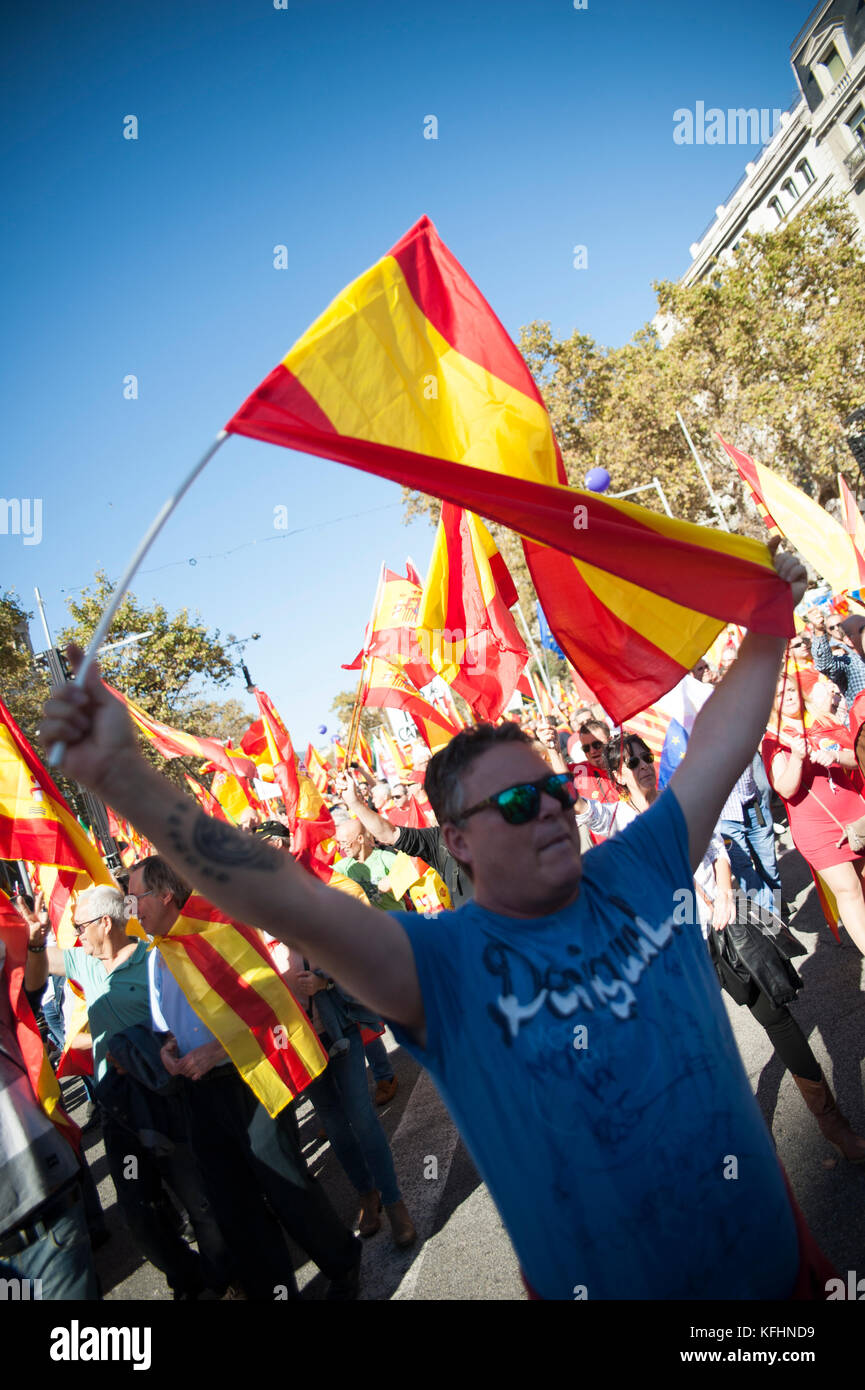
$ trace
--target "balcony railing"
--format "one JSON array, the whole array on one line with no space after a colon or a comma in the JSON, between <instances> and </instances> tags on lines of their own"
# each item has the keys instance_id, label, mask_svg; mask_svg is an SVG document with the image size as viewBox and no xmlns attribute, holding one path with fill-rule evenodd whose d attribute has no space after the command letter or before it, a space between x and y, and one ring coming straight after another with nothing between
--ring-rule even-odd
<instances>
[{"instance_id":1,"label":"balcony railing","mask_svg":"<svg viewBox=\"0 0 865 1390\"><path fill-rule=\"evenodd\" d=\"M861 143L857 143L853 150L845 157L844 164L851 181L855 183L862 175L865 170L865 144Z\"/></svg>"}]
</instances>

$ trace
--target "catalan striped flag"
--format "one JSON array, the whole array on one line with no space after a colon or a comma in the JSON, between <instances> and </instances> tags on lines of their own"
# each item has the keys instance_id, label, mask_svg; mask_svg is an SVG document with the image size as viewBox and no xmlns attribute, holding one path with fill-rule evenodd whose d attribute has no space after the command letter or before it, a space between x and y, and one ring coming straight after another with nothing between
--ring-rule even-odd
<instances>
[{"instance_id":1,"label":"catalan striped flag","mask_svg":"<svg viewBox=\"0 0 865 1390\"><path fill-rule=\"evenodd\" d=\"M671 721L671 716L658 709L651 707L627 719L627 734L635 735L641 738L651 750L657 759L661 759L667 734Z\"/></svg>"},{"instance_id":2,"label":"catalan striped flag","mask_svg":"<svg viewBox=\"0 0 865 1390\"><path fill-rule=\"evenodd\" d=\"M106 689L125 705L135 725L165 758L184 756L211 761L228 774L252 778L256 775L254 764L246 757L236 752L231 752L217 739L210 737L201 737L177 730L155 719L119 691L106 685Z\"/></svg>"},{"instance_id":3,"label":"catalan striped flag","mask_svg":"<svg viewBox=\"0 0 865 1390\"><path fill-rule=\"evenodd\" d=\"M865 523L855 498L843 476L839 472L838 477L842 523L851 540L858 570L858 583L856 587L860 589L865 587Z\"/></svg>"},{"instance_id":4,"label":"catalan striped flag","mask_svg":"<svg viewBox=\"0 0 865 1390\"><path fill-rule=\"evenodd\" d=\"M72 1145L76 1152L80 1152L80 1130L64 1111L60 1088L47 1056L24 986L24 980L29 940L28 928L16 911L6 894L0 890L0 937L5 947L5 966L13 1028L34 1097L46 1116Z\"/></svg>"},{"instance_id":5,"label":"catalan striped flag","mask_svg":"<svg viewBox=\"0 0 865 1390\"><path fill-rule=\"evenodd\" d=\"M360 728L358 728L355 745L355 756L370 775L375 777L376 765L373 750L368 740Z\"/></svg>"},{"instance_id":6,"label":"catalan striped flag","mask_svg":"<svg viewBox=\"0 0 865 1390\"><path fill-rule=\"evenodd\" d=\"M842 526L812 498L782 477L729 444L718 433L718 438L732 460L772 534L782 534L829 583L836 594L860 586L860 573L853 542Z\"/></svg>"},{"instance_id":7,"label":"catalan striped flag","mask_svg":"<svg viewBox=\"0 0 865 1390\"><path fill-rule=\"evenodd\" d=\"M331 458L435 495L522 533L535 587L557 641L616 719L625 719L671 688L705 651L725 621L736 620L759 632L792 633L791 588L777 577L767 548L757 541L672 520L637 505L569 487L549 416L525 363L484 299L425 216L383 257L340 294L226 424L226 430Z\"/></svg>"},{"instance_id":8,"label":"catalan striped flag","mask_svg":"<svg viewBox=\"0 0 865 1390\"><path fill-rule=\"evenodd\" d=\"M167 935L156 939L154 943L192 1008L218 1039L247 1084L272 1116L277 1114L325 1069L328 1060L308 1017L275 970L259 933L229 918L198 895L192 895Z\"/></svg>"},{"instance_id":9,"label":"catalan striped flag","mask_svg":"<svg viewBox=\"0 0 865 1390\"><path fill-rule=\"evenodd\" d=\"M480 720L495 722L509 702L529 655L509 610L519 598L508 569L486 527L474 514L444 501L418 619L419 636L427 636L431 663L437 673L465 699Z\"/></svg>"}]
</instances>

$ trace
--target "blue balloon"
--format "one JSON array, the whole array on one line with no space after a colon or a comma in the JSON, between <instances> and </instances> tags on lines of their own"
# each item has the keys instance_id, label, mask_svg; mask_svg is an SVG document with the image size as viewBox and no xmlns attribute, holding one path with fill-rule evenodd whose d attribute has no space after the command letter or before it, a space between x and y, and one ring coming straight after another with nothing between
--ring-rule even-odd
<instances>
[{"instance_id":1,"label":"blue balloon","mask_svg":"<svg viewBox=\"0 0 865 1390\"><path fill-rule=\"evenodd\" d=\"M585 478L585 485L589 490L599 493L604 492L610 487L611 479L609 472L605 469L601 467L595 467L588 472Z\"/></svg>"},{"instance_id":2,"label":"blue balloon","mask_svg":"<svg viewBox=\"0 0 865 1390\"><path fill-rule=\"evenodd\" d=\"M327 733L327 726L321 724L318 728L318 734L322 736Z\"/></svg>"}]
</instances>

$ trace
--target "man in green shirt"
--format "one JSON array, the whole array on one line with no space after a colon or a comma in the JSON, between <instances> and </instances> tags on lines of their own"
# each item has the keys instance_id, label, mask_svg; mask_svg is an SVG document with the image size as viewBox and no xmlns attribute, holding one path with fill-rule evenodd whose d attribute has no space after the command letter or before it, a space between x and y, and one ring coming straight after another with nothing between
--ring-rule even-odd
<instances>
[{"instance_id":1,"label":"man in green shirt","mask_svg":"<svg viewBox=\"0 0 865 1390\"><path fill-rule=\"evenodd\" d=\"M366 893L371 904L385 910L399 910L404 904L385 890L379 890L377 885L388 875L397 857L393 851L379 848L359 820L350 819L336 825L336 836L340 857L335 866L338 871L361 885Z\"/></svg>"}]
</instances>

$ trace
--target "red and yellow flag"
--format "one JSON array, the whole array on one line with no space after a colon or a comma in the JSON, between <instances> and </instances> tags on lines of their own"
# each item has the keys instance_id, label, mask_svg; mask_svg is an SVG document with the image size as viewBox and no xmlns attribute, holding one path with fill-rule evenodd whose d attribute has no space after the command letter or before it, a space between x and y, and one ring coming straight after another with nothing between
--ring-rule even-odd
<instances>
[{"instance_id":1,"label":"red and yellow flag","mask_svg":"<svg viewBox=\"0 0 865 1390\"><path fill-rule=\"evenodd\" d=\"M656 758L660 760L666 736L672 717L653 707L649 708L629 718L627 724L626 734L639 736L652 751Z\"/></svg>"},{"instance_id":2,"label":"red and yellow flag","mask_svg":"<svg viewBox=\"0 0 865 1390\"><path fill-rule=\"evenodd\" d=\"M64 1111L60 1088L49 1061L24 988L24 980L29 940L28 928L16 911L6 894L0 890L0 938L4 942L6 957L5 966L14 1031L34 1097L47 1117L78 1152L80 1141L80 1130Z\"/></svg>"},{"instance_id":3,"label":"red and yellow flag","mask_svg":"<svg viewBox=\"0 0 865 1390\"><path fill-rule=\"evenodd\" d=\"M535 586L557 641L615 717L622 720L671 689L706 649L725 621L736 619L758 632L793 633L790 587L776 576L767 548L757 541L671 520L637 505L569 488L549 416L525 363L484 299L425 216L380 260L340 294L226 424L227 430L340 461L448 500L521 533Z\"/></svg>"},{"instance_id":4,"label":"red and yellow flag","mask_svg":"<svg viewBox=\"0 0 865 1390\"><path fill-rule=\"evenodd\" d=\"M281 791L292 836L292 852L298 862L317 876L329 882L332 876L334 823L322 796L309 776L301 771L289 733L269 697L262 691L256 689L255 694L261 714L268 755L273 767L276 781Z\"/></svg>"},{"instance_id":5,"label":"red and yellow flag","mask_svg":"<svg viewBox=\"0 0 865 1390\"><path fill-rule=\"evenodd\" d=\"M252 779L255 775L255 768L250 759L234 751L230 751L217 739L210 737L201 737L177 730L153 718L122 693L106 684L106 689L125 705L134 723L163 756L170 759L179 756L210 760L229 775L237 775Z\"/></svg>"},{"instance_id":6,"label":"red and yellow flag","mask_svg":"<svg viewBox=\"0 0 865 1390\"><path fill-rule=\"evenodd\" d=\"M5 704L0 699L0 859L13 860L20 859L86 873L93 882L109 884L113 881L102 860L78 822L50 775L17 725Z\"/></svg>"},{"instance_id":7,"label":"red and yellow flag","mask_svg":"<svg viewBox=\"0 0 865 1390\"><path fill-rule=\"evenodd\" d=\"M384 567L382 571L371 620L366 629L363 647L352 663L342 666L347 670L361 670L365 657L378 656L397 665L414 685L420 687L432 680L436 672L430 660L429 643L420 641L417 633L422 597L422 586L415 582L416 576L412 569L412 577L404 577Z\"/></svg>"},{"instance_id":8,"label":"red and yellow flag","mask_svg":"<svg viewBox=\"0 0 865 1390\"><path fill-rule=\"evenodd\" d=\"M320 794L324 795L327 791L328 779L327 769L323 760L317 749L310 743L307 748L306 759L307 773Z\"/></svg>"},{"instance_id":9,"label":"red and yellow flag","mask_svg":"<svg viewBox=\"0 0 865 1390\"><path fill-rule=\"evenodd\" d=\"M462 696L481 720L495 722L511 698L529 655L509 610L518 598L511 576L489 532L475 515L444 501L418 619L419 638L428 637L430 662L438 674Z\"/></svg>"},{"instance_id":10,"label":"red and yellow flag","mask_svg":"<svg viewBox=\"0 0 865 1390\"><path fill-rule=\"evenodd\" d=\"M189 774L185 773L185 780L196 800L205 813L216 819L231 823L233 819L228 814L221 803L211 792Z\"/></svg>"},{"instance_id":11,"label":"red and yellow flag","mask_svg":"<svg viewBox=\"0 0 865 1390\"><path fill-rule=\"evenodd\" d=\"M855 498L843 476L839 472L838 479L841 508L842 523L851 540L858 570L858 588L865 587L865 523Z\"/></svg>"},{"instance_id":12,"label":"red and yellow flag","mask_svg":"<svg viewBox=\"0 0 865 1390\"><path fill-rule=\"evenodd\" d=\"M380 657L373 656L368 662L365 681L360 701L365 706L398 708L409 714L414 721L422 738L434 752L443 746L460 730L431 703L427 701L399 667Z\"/></svg>"},{"instance_id":13,"label":"red and yellow flag","mask_svg":"<svg viewBox=\"0 0 865 1390\"><path fill-rule=\"evenodd\" d=\"M168 934L154 942L193 1010L219 1040L243 1078L271 1115L276 1115L324 1069L328 1060L308 1017L275 970L259 933L229 918L198 895L191 896Z\"/></svg>"},{"instance_id":14,"label":"red and yellow flag","mask_svg":"<svg viewBox=\"0 0 865 1390\"><path fill-rule=\"evenodd\" d=\"M861 581L854 546L850 537L841 525L812 498L788 481L728 443L718 433L718 438L734 463L772 534L782 534L829 583L835 593L858 588ZM749 625L740 617L737 622Z\"/></svg>"}]
</instances>

